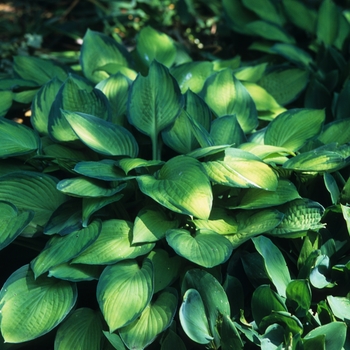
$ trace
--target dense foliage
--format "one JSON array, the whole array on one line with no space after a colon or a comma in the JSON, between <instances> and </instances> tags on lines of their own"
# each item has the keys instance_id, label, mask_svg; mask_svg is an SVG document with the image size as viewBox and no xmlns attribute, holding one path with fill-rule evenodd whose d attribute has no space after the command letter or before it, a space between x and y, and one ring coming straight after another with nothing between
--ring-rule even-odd
<instances>
[{"instance_id":1,"label":"dense foliage","mask_svg":"<svg viewBox=\"0 0 350 350\"><path fill-rule=\"evenodd\" d=\"M44 52L29 50L13 58L12 73L4 73L0 83L0 244L3 270L0 297L2 349L33 348L50 349L163 349L321 349L334 350L349 349L350 291L350 120L349 115L350 95L350 14L334 1L263 0L180 1L174 3L157 1L107 2L110 7L93 2L108 18L103 18L101 31L86 29L78 62L63 53L50 60L42 58ZM30 118L14 117L28 107Z\"/></svg>"}]
</instances>

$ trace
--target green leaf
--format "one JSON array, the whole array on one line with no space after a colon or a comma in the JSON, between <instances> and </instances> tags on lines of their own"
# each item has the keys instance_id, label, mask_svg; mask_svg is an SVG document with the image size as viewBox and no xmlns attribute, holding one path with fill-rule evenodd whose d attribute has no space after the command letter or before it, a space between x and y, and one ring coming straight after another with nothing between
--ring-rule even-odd
<instances>
[{"instance_id":1,"label":"green leaf","mask_svg":"<svg viewBox=\"0 0 350 350\"><path fill-rule=\"evenodd\" d=\"M350 235L350 208L347 203L347 205L342 205L341 203L341 208L344 219L346 222L347 227L349 235Z\"/></svg>"},{"instance_id":2,"label":"green leaf","mask_svg":"<svg viewBox=\"0 0 350 350\"><path fill-rule=\"evenodd\" d=\"M89 281L94 280L98 280L101 272L99 266L93 266L78 264L63 263L52 267L48 272L48 277L54 277L63 280L74 282Z\"/></svg>"},{"instance_id":3,"label":"green leaf","mask_svg":"<svg viewBox=\"0 0 350 350\"><path fill-rule=\"evenodd\" d=\"M328 350L335 350L342 349L344 345L346 340L346 336L347 328L346 324L342 322L331 322L331 323L320 326L312 330L304 336L304 349L309 350L314 349L314 341L321 335L323 339L324 348Z\"/></svg>"},{"instance_id":4,"label":"green leaf","mask_svg":"<svg viewBox=\"0 0 350 350\"><path fill-rule=\"evenodd\" d=\"M345 157L340 153L335 144L330 144L307 152L301 153L285 162L283 165L283 168L290 169L298 171L315 172L333 172L342 168L343 168L349 164L349 159L346 153ZM348 147L347 145L344 146Z\"/></svg>"},{"instance_id":5,"label":"green leaf","mask_svg":"<svg viewBox=\"0 0 350 350\"><path fill-rule=\"evenodd\" d=\"M336 120L332 122L325 125L322 131L317 140L321 141L324 144L329 144L337 142L340 145L350 142L350 119L348 118L346 119ZM339 104L339 97L338 102ZM350 89L350 83L349 86Z\"/></svg>"},{"instance_id":6,"label":"green leaf","mask_svg":"<svg viewBox=\"0 0 350 350\"><path fill-rule=\"evenodd\" d=\"M152 261L154 269L154 294L161 290L170 285L178 276L180 272L180 268L182 267L182 263L183 259L179 256L169 257L168 252L162 249L158 249L156 248L149 253L147 257Z\"/></svg>"},{"instance_id":7,"label":"green leaf","mask_svg":"<svg viewBox=\"0 0 350 350\"><path fill-rule=\"evenodd\" d=\"M200 146L200 142L198 142L191 120L196 122L207 131L209 131L210 124L212 116L212 112L204 101L197 95L190 90L189 90L184 94L185 102L184 111L175 119L174 123L162 131L162 138L165 144L179 153L185 154L192 151Z\"/></svg>"},{"instance_id":8,"label":"green leaf","mask_svg":"<svg viewBox=\"0 0 350 350\"><path fill-rule=\"evenodd\" d=\"M91 216L96 212L103 208L104 207L117 201L118 201L123 198L123 194L118 193L109 197L83 198L82 203L82 226L85 227L87 226Z\"/></svg>"},{"instance_id":9,"label":"green leaf","mask_svg":"<svg viewBox=\"0 0 350 350\"><path fill-rule=\"evenodd\" d=\"M142 350L154 341L159 334L169 327L174 317L177 308L178 298L176 290L172 288L168 288L159 294L158 294L156 299L151 301L146 307L141 314L140 317L130 324L120 329L119 334L123 341L129 349Z\"/></svg>"},{"instance_id":10,"label":"green leaf","mask_svg":"<svg viewBox=\"0 0 350 350\"><path fill-rule=\"evenodd\" d=\"M316 26L317 14L313 9L307 6L302 1L296 0L283 0L282 2L287 16L290 21L296 26L304 30L309 33L313 34L316 30Z\"/></svg>"},{"instance_id":11,"label":"green leaf","mask_svg":"<svg viewBox=\"0 0 350 350\"><path fill-rule=\"evenodd\" d=\"M31 129L26 126L4 118L0 118L0 137L1 141L0 158L4 158L16 156L31 153L37 150L40 146L40 140L37 134Z\"/></svg>"},{"instance_id":12,"label":"green leaf","mask_svg":"<svg viewBox=\"0 0 350 350\"><path fill-rule=\"evenodd\" d=\"M219 327L220 340L221 344L221 349L224 350L243 350L244 348L244 344L236 327L234 323L228 315L223 315L218 327Z\"/></svg>"},{"instance_id":13,"label":"green leaf","mask_svg":"<svg viewBox=\"0 0 350 350\"><path fill-rule=\"evenodd\" d=\"M298 198L301 198L296 188L293 183L287 180L281 179L278 181L278 185L275 191L267 191L260 189L253 188L245 190L240 198L239 204L235 206L229 208L252 209L265 208L280 205Z\"/></svg>"},{"instance_id":14,"label":"green leaf","mask_svg":"<svg viewBox=\"0 0 350 350\"><path fill-rule=\"evenodd\" d=\"M335 3L331 0L323 0L322 4L320 5L318 13L317 22L316 32L318 40L322 41L326 45L332 45L335 40L337 36L339 24L339 18L338 9Z\"/></svg>"},{"instance_id":15,"label":"green leaf","mask_svg":"<svg viewBox=\"0 0 350 350\"><path fill-rule=\"evenodd\" d=\"M178 220L170 220L164 212L159 207L153 206L151 207L145 207L140 210L135 219L133 228L132 243L152 242L156 242L164 237L167 230L176 228L178 225Z\"/></svg>"},{"instance_id":16,"label":"green leaf","mask_svg":"<svg viewBox=\"0 0 350 350\"><path fill-rule=\"evenodd\" d=\"M127 110L127 102L129 90L132 83L132 80L120 73L116 73L118 74L113 75L97 84L96 88L100 90L105 94L109 101L112 109L112 115L111 120L114 124L123 126L124 122L126 118Z\"/></svg>"},{"instance_id":17,"label":"green leaf","mask_svg":"<svg viewBox=\"0 0 350 350\"><path fill-rule=\"evenodd\" d=\"M169 328L166 333L168 334L161 340L161 349L159 350L171 350L175 348L178 350L186 350L186 347L180 336Z\"/></svg>"},{"instance_id":18,"label":"green leaf","mask_svg":"<svg viewBox=\"0 0 350 350\"><path fill-rule=\"evenodd\" d=\"M237 146L246 141L245 135L237 119L236 115L227 115L216 119L212 122L210 131L210 135L215 145L232 145Z\"/></svg>"},{"instance_id":19,"label":"green leaf","mask_svg":"<svg viewBox=\"0 0 350 350\"><path fill-rule=\"evenodd\" d=\"M85 177L76 177L69 179L65 179L58 182L57 186L57 190L66 194L76 197L93 197L91 198L100 197L109 197L123 190L126 186L126 184L123 184L115 186L110 186L104 181L94 179L90 179Z\"/></svg>"},{"instance_id":20,"label":"green leaf","mask_svg":"<svg viewBox=\"0 0 350 350\"><path fill-rule=\"evenodd\" d=\"M296 109L291 109L281 114L269 124L266 130L263 143L286 148L289 150L294 151L299 150L306 142L316 137L321 132L325 117L325 110Z\"/></svg>"},{"instance_id":21,"label":"green leaf","mask_svg":"<svg viewBox=\"0 0 350 350\"><path fill-rule=\"evenodd\" d=\"M5 342L12 343L18 343L28 341L39 337L49 332L63 320L73 307L76 301L77 295L76 285L62 280L44 277L34 279L33 272L29 269L29 265L25 265L13 273L7 280L2 288L0 293L1 317L1 332Z\"/></svg>"},{"instance_id":22,"label":"green leaf","mask_svg":"<svg viewBox=\"0 0 350 350\"><path fill-rule=\"evenodd\" d=\"M335 285L331 283L330 278L330 258L326 255L322 254L318 256L317 256L316 260L313 265L310 272L309 280L313 287L320 289L333 287Z\"/></svg>"},{"instance_id":23,"label":"green leaf","mask_svg":"<svg viewBox=\"0 0 350 350\"><path fill-rule=\"evenodd\" d=\"M328 173L324 173L323 176L324 181L326 189L327 189L330 194L332 202L332 204L336 205L338 203L340 196L340 191L337 183L335 179L332 175Z\"/></svg>"},{"instance_id":24,"label":"green leaf","mask_svg":"<svg viewBox=\"0 0 350 350\"><path fill-rule=\"evenodd\" d=\"M295 68L286 68L282 69L277 69L270 72L263 76L257 83L264 88L269 94L273 96L277 103L283 106L295 100L299 95L305 88L309 80L309 72L306 70Z\"/></svg>"},{"instance_id":25,"label":"green leaf","mask_svg":"<svg viewBox=\"0 0 350 350\"><path fill-rule=\"evenodd\" d=\"M236 219L239 225L238 226L237 233L230 235L225 236L230 240L234 248L236 248L248 240L252 237L256 236L263 233L269 232L279 225L282 220L284 216L280 211L273 209L267 209L265 210L252 210L240 212L237 216Z\"/></svg>"},{"instance_id":26,"label":"green leaf","mask_svg":"<svg viewBox=\"0 0 350 350\"><path fill-rule=\"evenodd\" d=\"M198 219L193 220L193 222L198 229L208 229L224 235L228 234L237 233L238 228L238 224L236 219L232 215L232 214L221 208L213 208L213 209L208 220Z\"/></svg>"},{"instance_id":27,"label":"green leaf","mask_svg":"<svg viewBox=\"0 0 350 350\"><path fill-rule=\"evenodd\" d=\"M194 289L198 291L204 304L205 310L209 323L210 335L214 337L215 343L218 349L220 342L220 337L218 333L217 324L219 318L223 315L230 316L230 305L226 294L223 288L216 278L206 271L198 269L192 269L187 271L184 277L181 288L182 294L189 289Z\"/></svg>"},{"instance_id":28,"label":"green leaf","mask_svg":"<svg viewBox=\"0 0 350 350\"><path fill-rule=\"evenodd\" d=\"M287 311L283 298L271 289L269 285L261 285L255 289L253 293L251 301L251 305L252 315L257 326L259 327L260 323L265 316L269 316L273 311Z\"/></svg>"},{"instance_id":29,"label":"green leaf","mask_svg":"<svg viewBox=\"0 0 350 350\"><path fill-rule=\"evenodd\" d=\"M55 77L42 86L39 90L34 97L32 104L32 114L30 120L33 127L39 134L44 135L48 135L48 129L49 115L51 107L55 99L58 92L62 85L62 81L59 80Z\"/></svg>"},{"instance_id":30,"label":"green leaf","mask_svg":"<svg viewBox=\"0 0 350 350\"><path fill-rule=\"evenodd\" d=\"M286 292L287 302L293 302L295 306L296 304L295 311L296 316L300 317L304 317L307 313L310 308L312 300L312 295L310 285L308 280L302 279L298 279L290 281L287 287Z\"/></svg>"},{"instance_id":31,"label":"green leaf","mask_svg":"<svg viewBox=\"0 0 350 350\"><path fill-rule=\"evenodd\" d=\"M100 161L83 161L76 164L74 168L74 171L82 175L93 178L106 181L117 181L122 179L120 178L125 178L125 174L123 173L117 168L115 160L108 159L104 159Z\"/></svg>"},{"instance_id":32,"label":"green leaf","mask_svg":"<svg viewBox=\"0 0 350 350\"><path fill-rule=\"evenodd\" d=\"M63 111L71 111L72 114L79 112L86 114L90 114L105 120L109 120L111 112L108 100L104 94L99 90L91 87L89 83L84 80L80 77L73 76L69 76L65 82L62 85L58 92L50 110L48 127L49 135L53 140L61 142L74 141L78 139L78 137L71 128L67 120L63 115Z\"/></svg>"},{"instance_id":33,"label":"green leaf","mask_svg":"<svg viewBox=\"0 0 350 350\"><path fill-rule=\"evenodd\" d=\"M163 161L157 160L147 160L139 158L124 158L117 161L116 164L119 167L123 170L125 174L128 174L130 171L135 169L137 174L138 173L140 172L136 171L141 169L140 173L142 173L143 168L149 173L154 172L153 169L154 169L158 170L164 163Z\"/></svg>"},{"instance_id":34,"label":"green leaf","mask_svg":"<svg viewBox=\"0 0 350 350\"><path fill-rule=\"evenodd\" d=\"M283 25L283 20L281 15L278 10L278 9L273 1L269 0L255 1L257 0L242 0L243 5L249 9L250 10L254 12L261 18L265 20L279 25Z\"/></svg>"},{"instance_id":35,"label":"green leaf","mask_svg":"<svg viewBox=\"0 0 350 350\"><path fill-rule=\"evenodd\" d=\"M72 263L79 263L99 265L113 264L122 260L135 258L139 256L147 254L154 246L154 244L138 244L140 245L131 244L133 226L131 223L124 220L111 219L103 222L101 232L96 241L92 243L92 244L72 261Z\"/></svg>"},{"instance_id":36,"label":"green leaf","mask_svg":"<svg viewBox=\"0 0 350 350\"><path fill-rule=\"evenodd\" d=\"M252 238L252 240L256 249L263 258L266 271L271 281L275 286L279 294L284 297L286 296L286 289L288 285L291 280L288 268L284 258L281 252L277 247L270 239L263 236Z\"/></svg>"},{"instance_id":37,"label":"green leaf","mask_svg":"<svg viewBox=\"0 0 350 350\"><path fill-rule=\"evenodd\" d=\"M245 26L245 29L254 36L258 36L269 40L292 44L295 43L295 39L281 26L273 23L261 20L257 20L249 23Z\"/></svg>"},{"instance_id":38,"label":"green leaf","mask_svg":"<svg viewBox=\"0 0 350 350\"><path fill-rule=\"evenodd\" d=\"M201 91L206 80L214 71L212 62L204 61L198 62L187 62L177 66L171 68L170 72L174 77L177 81L182 93L184 93L189 90L196 94Z\"/></svg>"},{"instance_id":39,"label":"green leaf","mask_svg":"<svg viewBox=\"0 0 350 350\"><path fill-rule=\"evenodd\" d=\"M60 193L56 189L57 179L48 175L40 173L25 171L18 173L20 172L11 173L0 178L0 197L3 201L7 201L16 206L19 210L26 211L34 211L34 217L30 225L35 226L44 226L47 222L54 211L66 200L66 196Z\"/></svg>"},{"instance_id":40,"label":"green leaf","mask_svg":"<svg viewBox=\"0 0 350 350\"><path fill-rule=\"evenodd\" d=\"M119 336L115 333L110 333L107 331L103 331L103 333L106 337L110 343L115 349L120 350L126 350L126 348L123 342Z\"/></svg>"},{"instance_id":41,"label":"green leaf","mask_svg":"<svg viewBox=\"0 0 350 350\"><path fill-rule=\"evenodd\" d=\"M147 26L142 28L137 37L136 51L141 60L146 66L150 66L153 60L156 60L167 67L169 67L174 63L176 55L176 49L174 44L172 40L169 36L164 33L159 32L151 27Z\"/></svg>"},{"instance_id":42,"label":"green leaf","mask_svg":"<svg viewBox=\"0 0 350 350\"><path fill-rule=\"evenodd\" d=\"M285 336L291 333L292 335L299 334L301 335L303 332L303 325L299 319L295 316L287 312L283 311L273 311L269 316L264 317L260 324L260 329L264 331L270 326L276 323L282 325L285 330Z\"/></svg>"},{"instance_id":43,"label":"green leaf","mask_svg":"<svg viewBox=\"0 0 350 350\"><path fill-rule=\"evenodd\" d=\"M344 321L346 321L350 320L350 302L349 298L345 297L341 297L333 296L329 295L328 297L327 295L327 301L334 315L338 318Z\"/></svg>"},{"instance_id":44,"label":"green leaf","mask_svg":"<svg viewBox=\"0 0 350 350\"><path fill-rule=\"evenodd\" d=\"M128 109L128 121L140 131L150 137L152 141L153 153L153 160L159 159L158 136L160 132L172 123L179 114L183 105L183 99L176 81L170 74L167 68L156 61L153 61L149 69L148 76L144 77L139 74L133 83L129 92Z\"/></svg>"},{"instance_id":45,"label":"green leaf","mask_svg":"<svg viewBox=\"0 0 350 350\"><path fill-rule=\"evenodd\" d=\"M109 77L109 74L102 68L110 64L116 64L127 67L130 60L130 55L124 47L111 38L104 34L93 31L88 29L83 39L83 44L81 50L81 54L80 61L85 77L95 83L97 83Z\"/></svg>"},{"instance_id":46,"label":"green leaf","mask_svg":"<svg viewBox=\"0 0 350 350\"><path fill-rule=\"evenodd\" d=\"M179 313L180 321L181 325L185 332L188 337L197 343L202 344L207 344L214 339L211 335L208 322L207 317L204 306L203 301L199 292L195 289L192 288L187 290L183 297L183 301L180 308Z\"/></svg>"},{"instance_id":47,"label":"green leaf","mask_svg":"<svg viewBox=\"0 0 350 350\"><path fill-rule=\"evenodd\" d=\"M0 221L0 251L7 246L21 234L21 233L34 217L34 211L19 211L12 203L0 201L0 210L1 214Z\"/></svg>"},{"instance_id":48,"label":"green leaf","mask_svg":"<svg viewBox=\"0 0 350 350\"><path fill-rule=\"evenodd\" d=\"M146 175L138 177L137 181L142 192L170 210L180 213L194 216L198 218L206 219L209 217L212 205L212 195L210 182L202 167L202 164L197 160L193 158L185 156L178 156L169 160L155 176Z\"/></svg>"},{"instance_id":49,"label":"green leaf","mask_svg":"<svg viewBox=\"0 0 350 350\"><path fill-rule=\"evenodd\" d=\"M149 303L153 293L153 267L150 259L145 259L141 268L135 260L128 260L119 262L105 268L100 277L97 287L97 299L101 310L108 325L110 333L131 323L138 318Z\"/></svg>"},{"instance_id":50,"label":"green leaf","mask_svg":"<svg viewBox=\"0 0 350 350\"><path fill-rule=\"evenodd\" d=\"M231 148L227 148L225 151L225 156L223 160L205 162L203 165L211 180L219 184L232 187L248 188L253 187L272 191L276 190L278 183L276 175L272 169L251 153L242 150Z\"/></svg>"},{"instance_id":51,"label":"green leaf","mask_svg":"<svg viewBox=\"0 0 350 350\"><path fill-rule=\"evenodd\" d=\"M30 264L36 278L44 273L54 266L68 261L78 255L94 242L97 238L101 231L101 221L95 221L86 228L71 233L65 236L53 236L48 242L45 247L41 252Z\"/></svg>"},{"instance_id":52,"label":"green leaf","mask_svg":"<svg viewBox=\"0 0 350 350\"><path fill-rule=\"evenodd\" d=\"M136 140L132 134L125 128L91 115L77 112L62 111L64 117L72 128L75 133L83 143L96 152L104 155L113 156L125 156L136 157L139 150Z\"/></svg>"},{"instance_id":53,"label":"green leaf","mask_svg":"<svg viewBox=\"0 0 350 350\"><path fill-rule=\"evenodd\" d=\"M78 308L59 326L55 337L54 346L56 350L64 350L72 348L76 349L95 350L99 348L102 340L102 321L99 313L89 308Z\"/></svg>"},{"instance_id":54,"label":"green leaf","mask_svg":"<svg viewBox=\"0 0 350 350\"><path fill-rule=\"evenodd\" d=\"M237 119L242 129L246 133L250 132L258 126L257 112L254 102L249 93L243 85L234 75L231 69L226 69L211 75L206 81L200 94L209 106L219 117L236 114Z\"/></svg>"},{"instance_id":55,"label":"green leaf","mask_svg":"<svg viewBox=\"0 0 350 350\"><path fill-rule=\"evenodd\" d=\"M55 77L63 82L66 79L70 70L66 67L54 61L47 60L41 59L37 57L31 56L24 56L14 56L14 64L13 68L16 74L22 78L37 83L37 85L42 85L46 83Z\"/></svg>"},{"instance_id":56,"label":"green leaf","mask_svg":"<svg viewBox=\"0 0 350 350\"><path fill-rule=\"evenodd\" d=\"M168 230L166 234L166 239L168 243L175 251L179 255L201 266L209 268L226 262L232 253L233 248L229 240L214 231L206 229L198 230L193 237L190 232L184 229L174 229L172 230Z\"/></svg>"},{"instance_id":57,"label":"green leaf","mask_svg":"<svg viewBox=\"0 0 350 350\"><path fill-rule=\"evenodd\" d=\"M1 117L5 116L10 108L11 108L12 104L13 95L12 91L4 90L6 91L0 90L0 97L1 101L0 110L0 117Z\"/></svg>"}]
</instances>

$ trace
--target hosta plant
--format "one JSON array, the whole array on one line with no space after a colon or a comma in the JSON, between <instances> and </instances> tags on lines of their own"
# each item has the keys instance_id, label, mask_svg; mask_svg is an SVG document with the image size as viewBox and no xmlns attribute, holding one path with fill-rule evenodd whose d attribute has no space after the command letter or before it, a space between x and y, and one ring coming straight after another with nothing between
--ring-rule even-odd
<instances>
[{"instance_id":1,"label":"hosta plant","mask_svg":"<svg viewBox=\"0 0 350 350\"><path fill-rule=\"evenodd\" d=\"M193 61L169 36L146 26L138 35L136 47L132 52L102 33L88 31L84 37L80 59L81 71L75 71L56 62L21 56L14 59L15 77L3 81L0 133L1 144L0 157L0 245L5 253L9 247L18 244L17 255L25 250L34 249L27 261L6 277L0 293L0 327L5 349L15 349L18 343L38 344L63 349L180 349L204 348L217 349L346 349L349 345L349 269L350 188L348 179L350 158L350 119L345 117L344 98L334 99L335 116L324 109L287 106L303 89L295 89L283 100L261 81L273 73L273 65L241 63L238 57L227 60ZM13 101L31 104L31 127L16 123L5 116ZM288 78L300 77L300 68L292 67Z\"/></svg>"}]
</instances>

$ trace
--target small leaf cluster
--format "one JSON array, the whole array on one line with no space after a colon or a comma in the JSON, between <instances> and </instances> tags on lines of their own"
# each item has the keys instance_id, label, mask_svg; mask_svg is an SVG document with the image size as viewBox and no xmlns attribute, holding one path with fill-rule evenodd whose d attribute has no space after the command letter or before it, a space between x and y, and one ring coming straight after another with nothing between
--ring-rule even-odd
<instances>
[{"instance_id":1,"label":"small leaf cluster","mask_svg":"<svg viewBox=\"0 0 350 350\"><path fill-rule=\"evenodd\" d=\"M90 30L86 32L80 54L80 70L32 56L14 57L14 77L0 80L0 249L17 244L38 250L30 260L7 276L0 293L0 330L5 343L33 343L46 334L56 349L186 349L323 349L340 350L349 346L350 194L349 168L350 158L350 119L347 114L348 64L344 48L350 33L350 24L331 0L323 0L317 14L300 1L260 1L237 0L223 2L226 19L234 31L268 40L251 45L267 55L258 61L245 62L239 57L193 61L182 46L166 34L148 26L139 31L133 51L104 34ZM315 37L313 54L297 46L292 36L284 29L288 21ZM9 120L8 113L13 103L31 104L30 126ZM334 18L341 19L335 31L331 25ZM83 302L84 292L90 301Z\"/></svg>"}]
</instances>

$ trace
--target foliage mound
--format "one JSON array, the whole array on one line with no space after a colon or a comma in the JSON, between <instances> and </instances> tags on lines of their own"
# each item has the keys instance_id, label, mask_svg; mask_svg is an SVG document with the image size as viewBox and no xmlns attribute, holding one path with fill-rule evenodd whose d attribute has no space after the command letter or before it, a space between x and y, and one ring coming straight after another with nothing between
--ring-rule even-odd
<instances>
[{"instance_id":1,"label":"foliage mound","mask_svg":"<svg viewBox=\"0 0 350 350\"><path fill-rule=\"evenodd\" d=\"M103 33L87 29L81 49L79 66L72 67L33 56L15 56L13 66L14 76L0 80L0 247L8 260L13 253L23 263L5 276L0 294L2 349L17 349L16 343L43 348L53 345L55 349L196 349L316 349L339 350L349 348L350 193L349 42L350 25L346 16L332 0L325 0L316 8L295 0L274 1L222 0L218 24L236 37L249 39L258 59L246 62L239 56L223 59L210 55L205 59L193 60L184 47L169 35L146 25L138 32L133 50ZM19 124L9 117L13 104L31 105L30 125ZM187 0L188 13L195 15Z\"/></svg>"}]
</instances>

